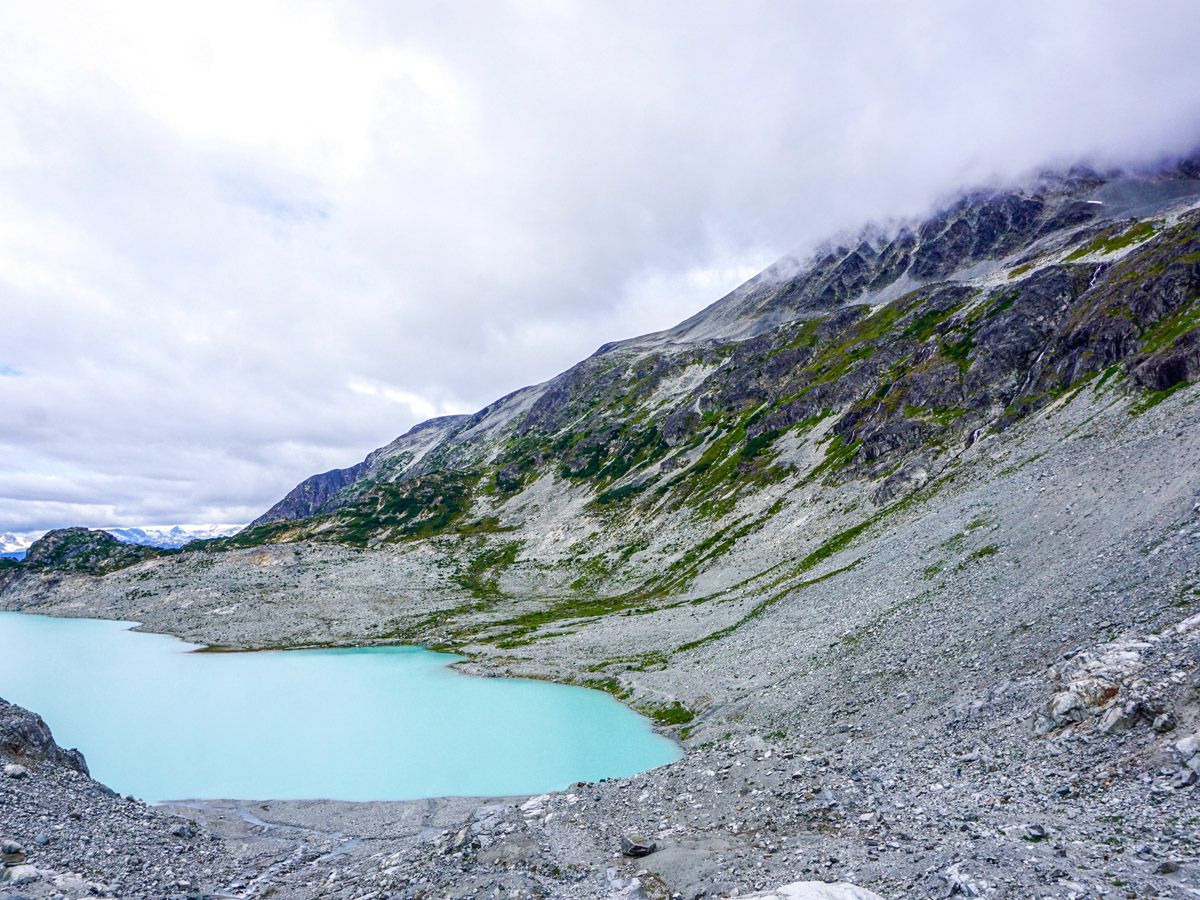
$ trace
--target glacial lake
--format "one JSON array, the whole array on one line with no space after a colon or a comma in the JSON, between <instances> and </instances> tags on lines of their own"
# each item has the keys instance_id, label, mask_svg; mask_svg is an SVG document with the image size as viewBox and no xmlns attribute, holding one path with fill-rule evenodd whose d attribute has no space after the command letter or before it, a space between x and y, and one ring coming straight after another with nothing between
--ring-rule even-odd
<instances>
[{"instance_id":1,"label":"glacial lake","mask_svg":"<svg viewBox=\"0 0 1200 900\"><path fill-rule=\"evenodd\" d=\"M168 636L130 631L133 623L0 612L0 697L39 713L48 723L59 745L81 749L95 778L119 792L154 802L170 799L294 799L389 800L447 796L496 796L530 794L564 788L575 782L630 775L679 759L679 747L653 730L649 722L602 692L529 680L470 677L448 668L458 657L410 646L195 654L196 646Z\"/></svg>"}]
</instances>

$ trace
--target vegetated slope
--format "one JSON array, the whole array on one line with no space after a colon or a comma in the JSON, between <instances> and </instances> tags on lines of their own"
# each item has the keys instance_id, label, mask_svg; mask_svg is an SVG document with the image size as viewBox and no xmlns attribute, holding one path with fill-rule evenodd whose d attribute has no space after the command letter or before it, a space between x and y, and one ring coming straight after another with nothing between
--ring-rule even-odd
<instances>
[{"instance_id":1,"label":"vegetated slope","mask_svg":"<svg viewBox=\"0 0 1200 900\"><path fill-rule=\"evenodd\" d=\"M506 397L476 414L427 421L354 467L309 478L240 535L213 548L313 539L371 546L442 534L519 529L531 525L530 498L556 495L590 529L623 534L607 548L667 561L666 569L641 585L647 590L684 588L694 571L666 546L681 536L721 533L725 524L764 514L753 499L809 483L860 482L880 505L920 486L980 436L1001 431L1070 391L1114 382L1151 402L1199 373L1197 275L1200 270L1200 183L1187 165L1155 176L1103 176L1083 171L1043 180L1032 190L970 195L924 223L830 249L806 266L784 260L695 317L666 332L609 345L553 380Z\"/></svg>"},{"instance_id":2,"label":"vegetated slope","mask_svg":"<svg viewBox=\"0 0 1200 900\"><path fill-rule=\"evenodd\" d=\"M311 537L369 545L450 531L497 516L507 526L536 482L552 478L590 500L596 512L630 511L646 521L681 510L711 519L731 512L739 499L768 485L812 479L876 481L876 500L888 499L922 476L910 471L914 462L928 474L985 431L998 431L1092 377L1127 379L1134 390L1165 391L1193 378L1200 368L1193 331L1200 222L1193 213L1200 186L1188 170L1155 177L1106 179L1086 172L1045 180L1034 190L968 196L925 223L829 250L807 266L784 260L702 313L669 331L608 345L555 380L510 395L472 416L449 417L424 423L356 466L309 478L253 524L233 545Z\"/></svg>"},{"instance_id":3,"label":"vegetated slope","mask_svg":"<svg viewBox=\"0 0 1200 900\"><path fill-rule=\"evenodd\" d=\"M784 500L803 488L855 484L879 507L923 485L981 436L998 433L1071 391L1113 386L1147 404L1194 379L1199 371L1200 169L1192 162L1150 176L1104 175L1084 170L1043 178L1031 189L971 194L926 221L828 249L806 264L783 260L703 312L668 331L610 345L549 382L517 391L475 414L426 421L354 467L310 477L241 534L196 545L212 551L305 540L372 548L444 535L487 536L505 548L495 561L473 561L474 568L501 569L522 558L573 573L547 582L563 590L577 582L657 594L683 591L704 568L783 512ZM570 520L573 547L531 546L547 521Z\"/></svg>"}]
</instances>

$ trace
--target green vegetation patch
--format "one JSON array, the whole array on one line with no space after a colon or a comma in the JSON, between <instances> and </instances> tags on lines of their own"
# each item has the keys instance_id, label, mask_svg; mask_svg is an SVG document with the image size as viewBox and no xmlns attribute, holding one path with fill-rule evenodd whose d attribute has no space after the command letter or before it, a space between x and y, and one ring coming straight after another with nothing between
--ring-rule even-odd
<instances>
[{"instance_id":1,"label":"green vegetation patch","mask_svg":"<svg viewBox=\"0 0 1200 900\"><path fill-rule=\"evenodd\" d=\"M1172 345L1180 338L1200 327L1200 296L1184 304L1173 312L1160 318L1141 333L1140 341L1143 352L1152 352Z\"/></svg>"},{"instance_id":2,"label":"green vegetation patch","mask_svg":"<svg viewBox=\"0 0 1200 900\"><path fill-rule=\"evenodd\" d=\"M474 596L481 598L496 598L502 596L498 583L500 574L516 561L525 542L517 540L486 548L474 556L463 570L454 579Z\"/></svg>"},{"instance_id":3,"label":"green vegetation patch","mask_svg":"<svg viewBox=\"0 0 1200 900\"><path fill-rule=\"evenodd\" d=\"M1140 415L1162 402L1183 388L1189 387L1192 383L1185 381L1181 381L1166 389L1158 391L1150 391L1145 394L1128 408L1128 413L1132 416Z\"/></svg>"},{"instance_id":4,"label":"green vegetation patch","mask_svg":"<svg viewBox=\"0 0 1200 900\"><path fill-rule=\"evenodd\" d=\"M660 723L667 725L686 725L695 719L695 713L677 701L664 705L638 705L637 709Z\"/></svg>"},{"instance_id":5,"label":"green vegetation patch","mask_svg":"<svg viewBox=\"0 0 1200 900\"><path fill-rule=\"evenodd\" d=\"M1153 222L1139 222L1123 232L1114 233L1110 230L1101 234L1090 243L1074 250L1064 258L1064 262L1073 262L1083 257L1096 254L1105 255L1124 249L1134 244L1143 242L1154 236L1159 230Z\"/></svg>"}]
</instances>

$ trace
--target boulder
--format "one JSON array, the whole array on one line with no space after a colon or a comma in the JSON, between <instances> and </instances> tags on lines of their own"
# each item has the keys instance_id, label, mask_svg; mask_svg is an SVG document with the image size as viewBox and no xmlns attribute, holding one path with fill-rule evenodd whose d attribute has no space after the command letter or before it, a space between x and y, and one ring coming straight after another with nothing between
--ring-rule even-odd
<instances>
[{"instance_id":1,"label":"boulder","mask_svg":"<svg viewBox=\"0 0 1200 900\"><path fill-rule=\"evenodd\" d=\"M1177 723L1173 715L1169 713L1165 713L1155 717L1152 723L1152 727L1156 732L1163 733L1169 732L1175 728Z\"/></svg>"},{"instance_id":2,"label":"boulder","mask_svg":"<svg viewBox=\"0 0 1200 900\"><path fill-rule=\"evenodd\" d=\"M634 857L643 857L655 852L657 846L655 841L638 834L630 834L621 836L621 851L625 856Z\"/></svg>"},{"instance_id":3,"label":"boulder","mask_svg":"<svg viewBox=\"0 0 1200 900\"><path fill-rule=\"evenodd\" d=\"M41 880L42 874L36 867L26 864L21 864L16 866L0 868L0 884L6 884L14 886L26 885Z\"/></svg>"},{"instance_id":4,"label":"boulder","mask_svg":"<svg viewBox=\"0 0 1200 900\"><path fill-rule=\"evenodd\" d=\"M171 834L177 837L185 839L191 839L196 837L199 833L199 829L196 822L189 820L175 825L171 830Z\"/></svg>"},{"instance_id":5,"label":"boulder","mask_svg":"<svg viewBox=\"0 0 1200 900\"><path fill-rule=\"evenodd\" d=\"M1128 703L1123 705L1115 704L1107 709L1098 722L1097 728L1104 734L1114 734L1126 732L1132 729L1137 724L1138 711L1135 704Z\"/></svg>"},{"instance_id":6,"label":"boulder","mask_svg":"<svg viewBox=\"0 0 1200 900\"><path fill-rule=\"evenodd\" d=\"M1200 754L1200 733L1187 736L1176 742L1174 746L1174 750L1181 762L1185 763L1189 762L1192 758Z\"/></svg>"}]
</instances>

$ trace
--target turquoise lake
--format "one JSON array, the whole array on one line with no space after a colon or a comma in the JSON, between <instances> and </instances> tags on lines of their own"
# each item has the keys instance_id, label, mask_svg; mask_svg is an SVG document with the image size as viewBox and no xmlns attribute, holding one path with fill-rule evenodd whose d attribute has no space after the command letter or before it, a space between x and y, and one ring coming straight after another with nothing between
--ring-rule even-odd
<instances>
[{"instance_id":1,"label":"turquoise lake","mask_svg":"<svg viewBox=\"0 0 1200 900\"><path fill-rule=\"evenodd\" d=\"M679 747L653 731L649 722L600 691L527 680L469 677L447 667L458 657L414 647L393 647L194 654L195 646L168 636L133 632L129 622L55 618L0 611L0 696L41 714L61 745L81 749L95 778L117 791L151 801L174 799L292 799L393 800L455 795L504 796L559 790L575 782L630 775L679 759Z\"/></svg>"}]
</instances>

